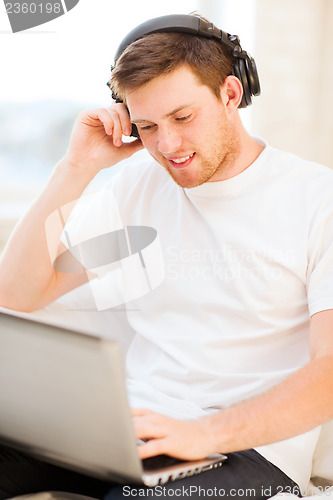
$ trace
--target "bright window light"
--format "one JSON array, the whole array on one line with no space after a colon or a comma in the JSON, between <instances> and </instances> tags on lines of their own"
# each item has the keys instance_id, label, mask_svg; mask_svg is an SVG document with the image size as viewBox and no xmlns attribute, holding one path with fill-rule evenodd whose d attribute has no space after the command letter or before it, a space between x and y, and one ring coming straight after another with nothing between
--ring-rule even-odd
<instances>
[{"instance_id":1,"label":"bright window light","mask_svg":"<svg viewBox=\"0 0 333 500\"><path fill-rule=\"evenodd\" d=\"M130 30L147 19L163 15L177 13L187 14L197 9L197 0L168 0L168 2L158 2L154 0L124 0L120 3L109 0L81 0L75 7L65 15L48 23L32 29L12 34L3 3L0 12L0 64L1 70L0 99L8 101L33 101L43 99L68 99L85 102L103 102L108 94L104 84L108 79L110 66L119 43Z\"/></svg>"}]
</instances>

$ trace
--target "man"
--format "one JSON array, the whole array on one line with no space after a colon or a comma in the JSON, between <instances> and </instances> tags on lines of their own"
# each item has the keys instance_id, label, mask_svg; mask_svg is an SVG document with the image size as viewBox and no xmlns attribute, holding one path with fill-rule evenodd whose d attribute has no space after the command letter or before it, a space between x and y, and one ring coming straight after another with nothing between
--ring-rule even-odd
<instances>
[{"instance_id":1,"label":"man","mask_svg":"<svg viewBox=\"0 0 333 500\"><path fill-rule=\"evenodd\" d=\"M166 276L162 284L145 296L134 301L127 317L137 334L127 354L127 376L137 437L147 441L137 449L141 459L164 453L184 459L197 459L218 451L229 455L224 467L182 480L182 485L200 485L235 497L267 498L283 490L297 493L306 486L311 469L311 457L318 435L318 426L333 417L333 289L333 173L328 169L276 150L247 134L237 113L244 92L239 78L232 74L235 55L217 40L183 33L152 33L130 44L118 59L109 84L123 103L81 114L75 126L67 153L58 164L46 188L15 231L2 258L0 270L0 305L27 312L41 307L93 277L87 273L61 273L52 267L44 227L48 215L77 198L100 170L114 165L145 147L152 159L125 166L111 184L114 200L124 225L154 226L160 238L165 262ZM58 469L44 466L45 482L25 482L19 492L47 489L64 489L102 497L110 487L104 484L83 484L69 472L63 481ZM99 193L100 216L113 217L113 210L108 210L109 190ZM130 136L132 122L137 126L142 141L122 142L122 135ZM71 223L73 231L92 217L89 209ZM122 498L122 486L113 486L107 498ZM24 470L22 459L10 455L18 470ZM44 465L33 460L30 472ZM169 496L179 483L168 483ZM2 471L8 471L8 462L3 461Z\"/></svg>"}]
</instances>

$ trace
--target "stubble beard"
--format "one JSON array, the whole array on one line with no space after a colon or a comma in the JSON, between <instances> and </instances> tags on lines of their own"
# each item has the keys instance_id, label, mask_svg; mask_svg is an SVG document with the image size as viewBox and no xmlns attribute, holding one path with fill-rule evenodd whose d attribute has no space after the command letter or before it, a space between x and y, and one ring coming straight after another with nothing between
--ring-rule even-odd
<instances>
[{"instance_id":1,"label":"stubble beard","mask_svg":"<svg viewBox=\"0 0 333 500\"><path fill-rule=\"evenodd\" d=\"M240 153L240 142L232 124L228 123L228 127L224 122L223 127L221 125L218 131L215 130L216 140L209 153L202 153L196 150L195 159L196 165L192 167L177 170L170 167L168 161L155 158L166 170L179 187L186 188L191 188L196 187L210 181L212 182L228 178L228 172L229 172Z\"/></svg>"}]
</instances>

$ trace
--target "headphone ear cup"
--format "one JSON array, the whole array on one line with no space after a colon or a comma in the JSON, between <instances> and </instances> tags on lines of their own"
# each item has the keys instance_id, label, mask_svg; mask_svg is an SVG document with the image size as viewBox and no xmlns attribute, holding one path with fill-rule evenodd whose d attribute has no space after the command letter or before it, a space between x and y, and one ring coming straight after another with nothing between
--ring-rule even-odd
<instances>
[{"instance_id":1,"label":"headphone ear cup","mask_svg":"<svg viewBox=\"0 0 333 500\"><path fill-rule=\"evenodd\" d=\"M248 76L248 81L251 94L251 95L256 96L260 95L260 91L261 93L259 78L255 61L252 57L248 56L245 58L246 72Z\"/></svg>"},{"instance_id":2,"label":"headphone ear cup","mask_svg":"<svg viewBox=\"0 0 333 500\"><path fill-rule=\"evenodd\" d=\"M132 123L132 128L130 136L133 137L137 138L137 139L141 140L140 135L139 133L136 125Z\"/></svg>"},{"instance_id":3,"label":"headphone ear cup","mask_svg":"<svg viewBox=\"0 0 333 500\"><path fill-rule=\"evenodd\" d=\"M241 102L238 108L245 108L252 103L251 92L247 75L246 66L243 58L239 58L235 61L233 71L234 69L234 75L241 81L243 89L243 94Z\"/></svg>"}]
</instances>

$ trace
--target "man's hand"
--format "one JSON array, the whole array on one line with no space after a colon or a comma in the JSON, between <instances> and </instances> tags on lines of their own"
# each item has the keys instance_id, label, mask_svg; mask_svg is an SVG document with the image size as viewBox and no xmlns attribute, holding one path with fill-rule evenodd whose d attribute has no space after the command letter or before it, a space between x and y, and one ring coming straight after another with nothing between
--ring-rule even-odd
<instances>
[{"instance_id":1,"label":"man's hand","mask_svg":"<svg viewBox=\"0 0 333 500\"><path fill-rule=\"evenodd\" d=\"M132 127L127 109L124 104L119 103L113 105L108 108L103 108L87 111L80 114L76 122L72 133L68 150L65 157L65 161L74 166L83 166L91 170L97 174L101 169L109 167L129 157L136 152L143 148L141 141L137 140L125 143L122 142L122 135L129 136L131 132Z\"/></svg>"},{"instance_id":2,"label":"man's hand","mask_svg":"<svg viewBox=\"0 0 333 500\"><path fill-rule=\"evenodd\" d=\"M148 440L145 443L138 446L138 452L141 459L162 454L166 454L180 459L189 460L198 460L218 451L216 447L210 425L210 417L203 417L199 419L191 420L179 420L165 416L147 409L136 409L132 411L135 430L137 439Z\"/></svg>"}]
</instances>

